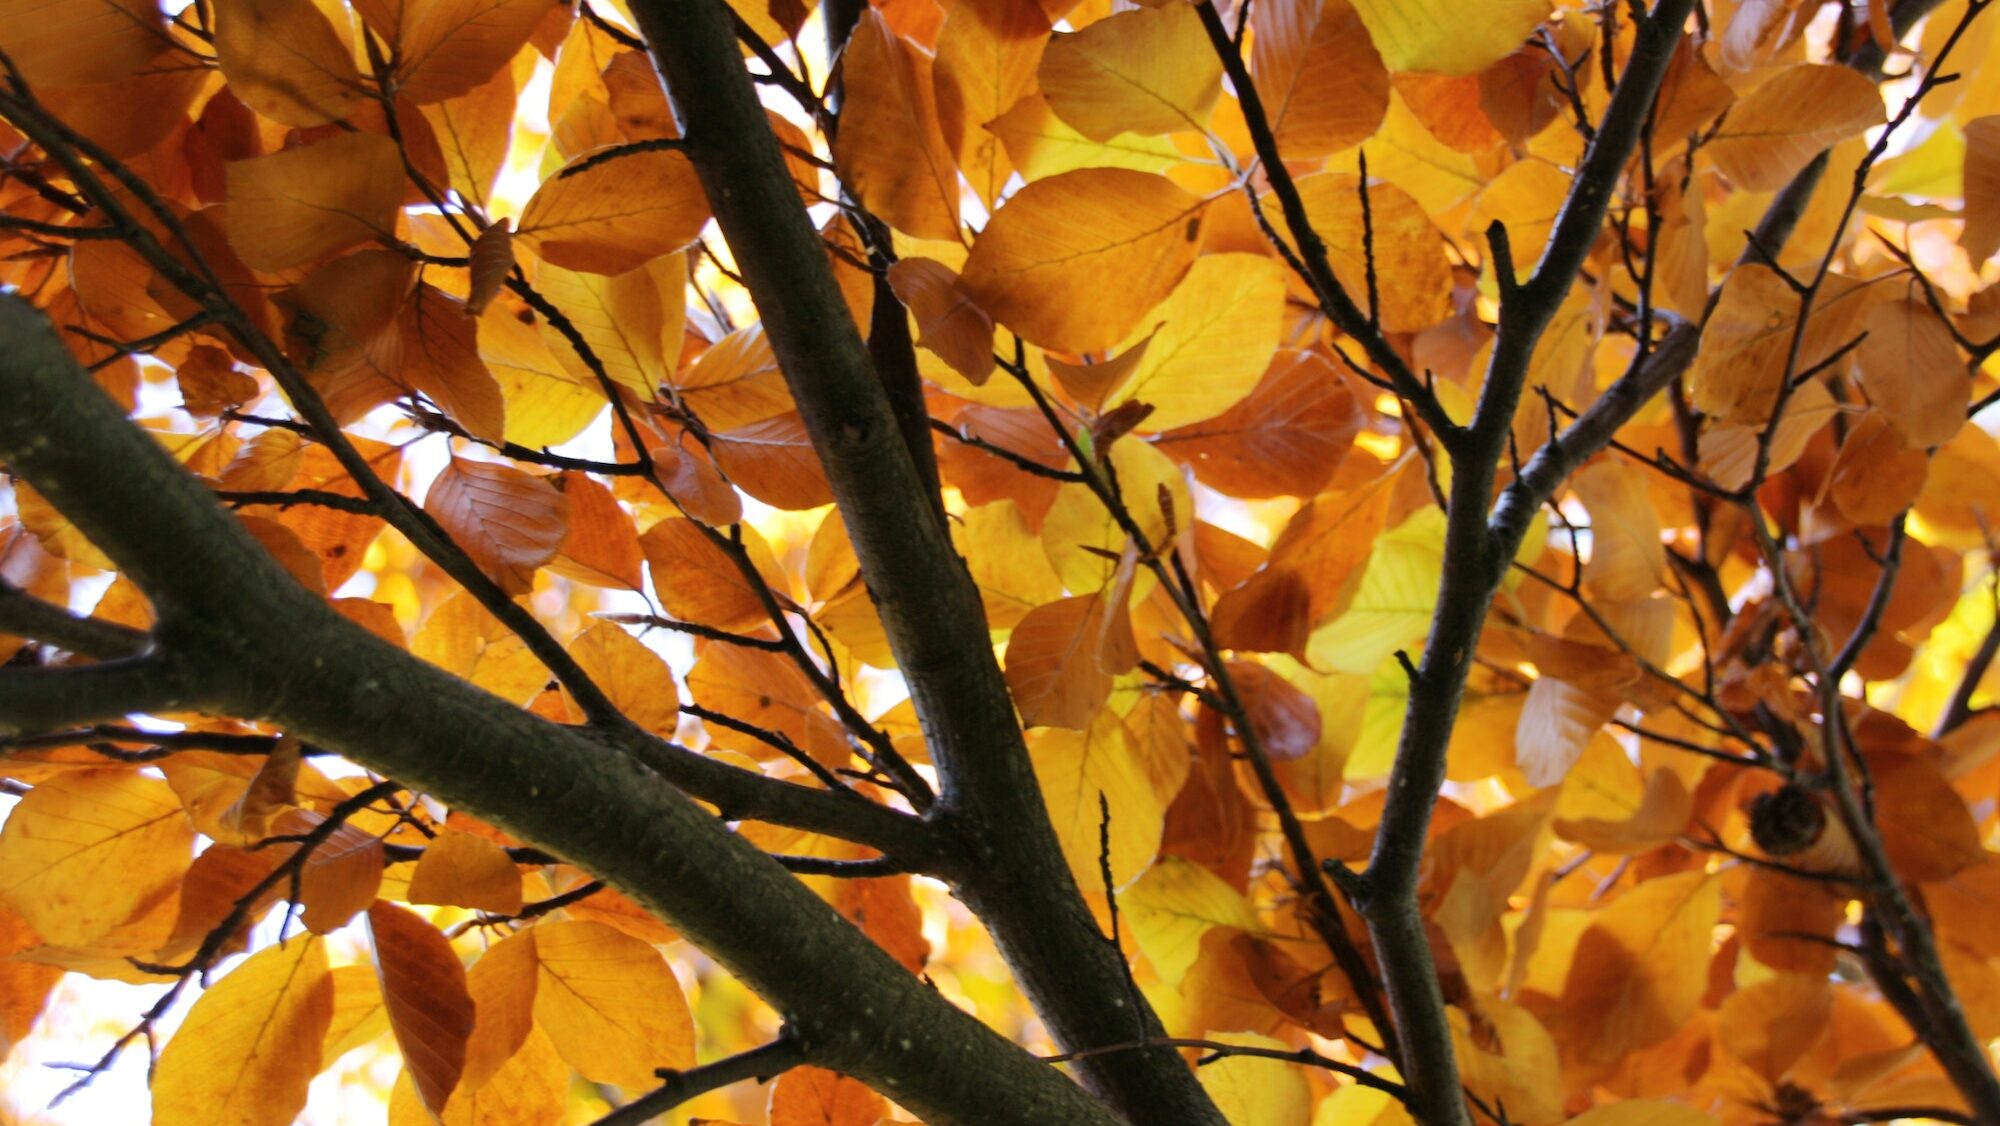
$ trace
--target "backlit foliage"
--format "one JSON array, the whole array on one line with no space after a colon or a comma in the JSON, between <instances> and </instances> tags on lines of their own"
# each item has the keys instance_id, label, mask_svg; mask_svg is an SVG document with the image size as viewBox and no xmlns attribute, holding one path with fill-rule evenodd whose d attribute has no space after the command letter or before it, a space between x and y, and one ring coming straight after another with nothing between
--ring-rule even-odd
<instances>
[{"instance_id":1,"label":"backlit foliage","mask_svg":"<svg viewBox=\"0 0 2000 1126\"><path fill-rule=\"evenodd\" d=\"M1667 30L1664 76L1625 127L1640 139L1595 185L1601 223L1577 189L1656 18L1624 0L1150 0L877 0L828 68L825 12L794 0L731 0L795 192L820 229L830 278L886 373L903 361L952 540L976 585L1063 863L1146 998L1235 1126L1411 1122L1396 1051L1453 1059L1474 1119L1534 1126L1869 1121L1871 1112L1972 1122L1997 1090L1986 1048L2000 1027L2000 715L1993 701L2000 283L2000 21L1982 0L1713 0ZM47 314L78 361L303 584L365 630L555 724L625 723L726 767L920 812L940 782L878 603L814 443L829 441L787 383L635 21L618 0L203 0L169 15L145 0L0 0L0 280ZM387 1120L506 1126L588 1121L683 1070L771 1041L782 1018L631 897L452 803L341 761L279 726L154 706L119 722L45 728L11 717L0 693L0 1052L30 1035L64 972L169 987L77 1082L151 1049L154 1122L284 1124L306 1106L308 1082L350 1051L401 1054ZM750 819L734 829L783 861L905 967L1031 1051L1056 1052L976 919L922 869L838 836ZM24 478L0 490L0 675L121 656L154 621L145 593ZM1441 755L1442 797L1402 796L1423 846L1408 872L1449 1041L1392 1040L1383 972L1367 898L1392 887L1377 828L1424 754ZM673 1113L779 1125L913 1120L856 1079L804 1067L699 1095ZM1404 727L1457 706L1448 737L1428 752ZM1425 653L1450 628L1471 652Z\"/></svg>"}]
</instances>

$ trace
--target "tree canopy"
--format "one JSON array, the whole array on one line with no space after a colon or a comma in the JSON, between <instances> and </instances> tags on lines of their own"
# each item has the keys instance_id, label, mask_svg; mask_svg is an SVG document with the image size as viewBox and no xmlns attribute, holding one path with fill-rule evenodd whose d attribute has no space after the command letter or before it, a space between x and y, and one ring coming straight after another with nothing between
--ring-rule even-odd
<instances>
[{"instance_id":1,"label":"tree canopy","mask_svg":"<svg viewBox=\"0 0 2000 1126\"><path fill-rule=\"evenodd\" d=\"M145 1065L155 1124L283 1126L334 1080L363 1087L392 1126L685 1123L1175 1126L1794 1126L1885 1121L2000 1122L2000 704L2000 513L2000 18L1977 0L303 0L0 0L0 1087L78 1019L98 1023L62 1097ZM130 1012L79 1011L64 975L152 986ZM355 1060L401 1063L372 1089Z\"/></svg>"}]
</instances>

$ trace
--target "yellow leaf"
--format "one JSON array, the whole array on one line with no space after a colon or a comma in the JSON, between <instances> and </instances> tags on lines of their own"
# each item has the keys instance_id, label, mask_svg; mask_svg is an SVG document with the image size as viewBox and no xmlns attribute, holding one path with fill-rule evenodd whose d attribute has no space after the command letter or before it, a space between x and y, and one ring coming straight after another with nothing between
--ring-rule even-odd
<instances>
[{"instance_id":1,"label":"yellow leaf","mask_svg":"<svg viewBox=\"0 0 2000 1126\"><path fill-rule=\"evenodd\" d=\"M671 737L679 722L679 699L667 662L619 626L601 622L584 632L569 647L570 654L619 710L637 726L664 737Z\"/></svg>"},{"instance_id":2,"label":"yellow leaf","mask_svg":"<svg viewBox=\"0 0 2000 1126\"><path fill-rule=\"evenodd\" d=\"M1905 300L1883 302L1869 309L1865 324L1867 334L1855 351L1856 364L1869 399L1884 414L1905 446L1916 450L1945 444L1966 424L1972 385L1950 329L1926 302Z\"/></svg>"},{"instance_id":3,"label":"yellow leaf","mask_svg":"<svg viewBox=\"0 0 2000 1126\"><path fill-rule=\"evenodd\" d=\"M1875 84L1853 69L1840 65L1802 63L1777 72L1735 103L1714 139L1703 149L1736 186L1748 191L1771 191L1782 187L1820 152L1836 142L1859 134L1887 120L1882 98Z\"/></svg>"},{"instance_id":4,"label":"yellow leaf","mask_svg":"<svg viewBox=\"0 0 2000 1126\"><path fill-rule=\"evenodd\" d=\"M985 123L983 129L1002 144L1009 159L1028 183L1084 168L1117 168L1157 173L1181 164L1184 158L1170 138L1121 133L1105 142L1091 141L1055 115L1039 92L1022 97L1005 113Z\"/></svg>"},{"instance_id":5,"label":"yellow leaf","mask_svg":"<svg viewBox=\"0 0 2000 1126\"><path fill-rule=\"evenodd\" d=\"M267 118L296 127L320 126L346 117L367 92L352 54L322 10L310 0L217 0L214 15L214 44L220 66L230 90L248 106Z\"/></svg>"},{"instance_id":6,"label":"yellow leaf","mask_svg":"<svg viewBox=\"0 0 2000 1126\"><path fill-rule=\"evenodd\" d=\"M432 611L414 640L411 652L457 676L512 702L523 703L534 696L550 676L524 643L467 593L459 592Z\"/></svg>"},{"instance_id":7,"label":"yellow leaf","mask_svg":"<svg viewBox=\"0 0 2000 1126\"><path fill-rule=\"evenodd\" d=\"M1086 352L1109 349L1128 337L1152 306L1164 299L1187 271L1199 246L1204 202L1163 177L1121 169L1090 168L1030 183L1000 208L974 244L959 282L963 290L998 320L1037 346L1059 351Z\"/></svg>"},{"instance_id":8,"label":"yellow leaf","mask_svg":"<svg viewBox=\"0 0 2000 1126\"><path fill-rule=\"evenodd\" d=\"M1086 484L1070 483L1062 485L1042 524L1042 538L1050 560L1066 588L1075 592L1096 592L1112 582L1127 541L1127 533ZM1167 518L1159 500L1163 489L1181 527L1193 511L1185 478L1171 459L1148 444L1127 440L1112 444L1109 460L1123 491L1132 520L1156 549L1166 541ZM1140 595L1150 588L1150 577L1141 577Z\"/></svg>"},{"instance_id":9,"label":"yellow leaf","mask_svg":"<svg viewBox=\"0 0 2000 1126\"><path fill-rule=\"evenodd\" d=\"M59 774L37 785L13 807L0 834L0 905L18 914L51 946L82 946L123 924L171 892L191 863L194 832L173 790L164 781L125 770L86 770Z\"/></svg>"},{"instance_id":10,"label":"yellow leaf","mask_svg":"<svg viewBox=\"0 0 2000 1126\"><path fill-rule=\"evenodd\" d=\"M269 835L272 819L296 802L295 788L302 760L302 743L288 735L280 738L276 747L264 759L235 803L221 815L220 822L236 837L231 843L251 843Z\"/></svg>"},{"instance_id":11,"label":"yellow leaf","mask_svg":"<svg viewBox=\"0 0 2000 1126\"><path fill-rule=\"evenodd\" d=\"M1074 32L1055 36L1045 48L1038 72L1040 89L1053 111L1087 138L1102 142L1126 132L1148 135L1204 129L1219 94L1222 64L1209 43L1197 12L1191 4L1172 3L1118 12Z\"/></svg>"},{"instance_id":12,"label":"yellow leaf","mask_svg":"<svg viewBox=\"0 0 2000 1126\"><path fill-rule=\"evenodd\" d=\"M425 509L482 570L511 595L526 594L534 587L534 571L555 556L568 532L568 499L541 479L507 465L454 458L434 480L425 499Z\"/></svg>"},{"instance_id":13,"label":"yellow leaf","mask_svg":"<svg viewBox=\"0 0 2000 1126\"><path fill-rule=\"evenodd\" d=\"M228 205L226 223L230 242L245 263L259 270L276 271L302 265L358 243L395 235L395 218L403 202L404 169L396 142L384 135L367 132L342 133L306 146L228 164L226 172Z\"/></svg>"},{"instance_id":14,"label":"yellow leaf","mask_svg":"<svg viewBox=\"0 0 2000 1126\"><path fill-rule=\"evenodd\" d=\"M1590 516L1590 554L1582 576L1595 597L1607 601L1626 601L1647 598L1660 587L1667 573L1659 519L1653 507L1645 471L1624 461L1600 460L1573 476L1572 484Z\"/></svg>"},{"instance_id":15,"label":"yellow leaf","mask_svg":"<svg viewBox=\"0 0 2000 1126\"><path fill-rule=\"evenodd\" d=\"M411 876L407 896L410 903L449 905L502 914L518 912L523 902L521 873L501 846L474 834L447 830L427 845Z\"/></svg>"},{"instance_id":16,"label":"yellow leaf","mask_svg":"<svg viewBox=\"0 0 2000 1126\"><path fill-rule=\"evenodd\" d=\"M32 87L57 87L109 82L130 76L170 44L157 0L0 0L0 48Z\"/></svg>"},{"instance_id":17,"label":"yellow leaf","mask_svg":"<svg viewBox=\"0 0 2000 1126\"><path fill-rule=\"evenodd\" d=\"M1231 1126L1306 1126L1312 1111L1311 1090L1301 1068L1286 1061L1252 1056L1230 1055L1203 1066L1198 1073L1200 1082ZM1211 1033L1205 1038L1229 1044L1283 1052L1293 1050L1282 1041L1255 1033Z\"/></svg>"},{"instance_id":18,"label":"yellow leaf","mask_svg":"<svg viewBox=\"0 0 2000 1126\"><path fill-rule=\"evenodd\" d=\"M1120 906L1140 946L1164 983L1175 988L1199 955L1203 936L1215 927L1226 926L1248 931L1258 930L1258 922L1244 896L1201 865L1175 857L1162 857L1118 897Z\"/></svg>"},{"instance_id":19,"label":"yellow leaf","mask_svg":"<svg viewBox=\"0 0 2000 1126\"><path fill-rule=\"evenodd\" d=\"M507 159L512 122L517 106L517 78L525 71L532 73L533 51L526 51L484 83L465 94L419 107L437 137L451 186L476 205L491 208L493 187ZM511 267L511 235L496 235L493 228L509 222L503 218L482 232L484 248L476 241L472 250L472 270L476 280L482 275L481 266L504 253ZM484 308L480 301L468 300L476 312ZM475 279L474 297L481 292Z\"/></svg>"},{"instance_id":20,"label":"yellow leaf","mask_svg":"<svg viewBox=\"0 0 2000 1126\"><path fill-rule=\"evenodd\" d=\"M504 305L493 315L482 318L478 339L480 355L499 384L505 401L506 440L531 448L558 445L574 437L606 408L607 401L594 379L580 379L559 362L534 324L525 323Z\"/></svg>"},{"instance_id":21,"label":"yellow leaf","mask_svg":"<svg viewBox=\"0 0 2000 1126\"><path fill-rule=\"evenodd\" d=\"M380 900L368 910L369 933L374 946L385 1010L407 1070L427 1107L441 1113L464 1071L467 1043L474 1027L474 1004L467 990L465 971L449 940L436 927L408 910Z\"/></svg>"},{"instance_id":22,"label":"yellow leaf","mask_svg":"<svg viewBox=\"0 0 2000 1126\"><path fill-rule=\"evenodd\" d=\"M954 152L963 175L990 210L1015 170L997 136L985 127L1035 90L1037 69L1049 32L1049 20L1035 0L1004 0L992 3L952 5L935 44L934 82L939 123L946 145Z\"/></svg>"},{"instance_id":23,"label":"yellow leaf","mask_svg":"<svg viewBox=\"0 0 2000 1126\"><path fill-rule=\"evenodd\" d=\"M202 994L160 1056L152 1081L153 1123L166 1126L285 1126L305 1107L309 1080L319 1071L323 1038L334 1013L333 985L322 940L314 935L261 950Z\"/></svg>"},{"instance_id":24,"label":"yellow leaf","mask_svg":"<svg viewBox=\"0 0 2000 1126\"><path fill-rule=\"evenodd\" d=\"M879 12L865 8L849 38L842 63L845 84L840 129L831 147L843 180L865 207L897 229L916 237L955 241L958 237L958 170L940 127L930 56L896 34Z\"/></svg>"},{"instance_id":25,"label":"yellow leaf","mask_svg":"<svg viewBox=\"0 0 2000 1126\"><path fill-rule=\"evenodd\" d=\"M541 923L534 931L539 970L534 1006L536 1019L564 1059L587 1079L640 1089L656 1084L655 1068L687 1068L694 1063L692 1020L677 980L657 950L641 940L598 922Z\"/></svg>"},{"instance_id":26,"label":"yellow leaf","mask_svg":"<svg viewBox=\"0 0 2000 1126\"><path fill-rule=\"evenodd\" d=\"M1842 410L1819 380L1802 384L1787 401L1785 411L1768 446L1767 475L1778 473L1790 467L1802 455L1811 439ZM1742 489L1754 475L1763 427L1760 423L1711 423L1701 433L1698 444L1698 464L1701 471L1725 489Z\"/></svg>"},{"instance_id":27,"label":"yellow leaf","mask_svg":"<svg viewBox=\"0 0 2000 1126\"><path fill-rule=\"evenodd\" d=\"M1698 871L1656 877L1621 895L1608 909L1598 912L1578 943L1566 981L1558 1036L1569 1054L1593 1064L1609 1065L1678 1031L1697 1008L1706 985L1713 932L1721 907L1721 881Z\"/></svg>"},{"instance_id":28,"label":"yellow leaf","mask_svg":"<svg viewBox=\"0 0 2000 1126\"><path fill-rule=\"evenodd\" d=\"M969 509L953 526L954 538L984 601L989 626L994 629L1010 629L1034 608L1056 600L1061 597L1061 585L1039 540L1013 500L1005 499Z\"/></svg>"},{"instance_id":29,"label":"yellow leaf","mask_svg":"<svg viewBox=\"0 0 2000 1126\"><path fill-rule=\"evenodd\" d=\"M1471 14L1459 0L1354 0L1354 4L1389 70L1400 72L1422 72L1458 75L1475 73L1518 49L1550 12L1549 0L1494 0L1479 6L1476 19L1467 19Z\"/></svg>"},{"instance_id":30,"label":"yellow leaf","mask_svg":"<svg viewBox=\"0 0 2000 1126\"><path fill-rule=\"evenodd\" d=\"M1437 585L1442 572L1443 513L1434 507L1425 507L1396 528L1378 537L1359 585L1345 613L1312 634L1308 652L1311 666L1368 675L1400 648L1410 648L1426 635L1436 598Z\"/></svg>"},{"instance_id":31,"label":"yellow leaf","mask_svg":"<svg viewBox=\"0 0 2000 1126\"><path fill-rule=\"evenodd\" d=\"M1357 1084L1338 1086L1321 1101L1312 1120L1312 1126L1418 1126L1405 1107L1390 1093Z\"/></svg>"},{"instance_id":32,"label":"yellow leaf","mask_svg":"<svg viewBox=\"0 0 2000 1126\"><path fill-rule=\"evenodd\" d=\"M1249 12L1252 31L1251 66L1255 83L1282 155L1291 160L1323 157L1369 138L1381 124L1389 106L1390 76L1350 0L1262 0Z\"/></svg>"},{"instance_id":33,"label":"yellow leaf","mask_svg":"<svg viewBox=\"0 0 2000 1126\"><path fill-rule=\"evenodd\" d=\"M770 1126L874 1126L888 1111L886 1100L860 1081L829 1070L813 1067L800 1067L787 1072L773 1085L769 1099Z\"/></svg>"},{"instance_id":34,"label":"yellow leaf","mask_svg":"<svg viewBox=\"0 0 2000 1126\"><path fill-rule=\"evenodd\" d=\"M1213 417L1250 394L1279 344L1284 310L1285 272L1279 261L1263 255L1219 254L1198 258L1171 295L1148 315L1147 321L1159 323L1134 374L1113 397L1113 405L1137 399L1156 408L1140 425L1148 431L1165 430Z\"/></svg>"},{"instance_id":35,"label":"yellow leaf","mask_svg":"<svg viewBox=\"0 0 2000 1126\"><path fill-rule=\"evenodd\" d=\"M1100 856L1108 819L1109 861L1113 890L1124 886L1143 871L1158 850L1164 825L1164 806L1132 748L1122 721L1108 709L1101 710L1087 731L1043 727L1032 734L1029 753L1062 849L1079 887L1090 893L1105 893Z\"/></svg>"},{"instance_id":36,"label":"yellow leaf","mask_svg":"<svg viewBox=\"0 0 2000 1126\"><path fill-rule=\"evenodd\" d=\"M709 206L690 161L677 151L600 152L572 163L545 180L524 208L515 238L546 262L569 269L609 275L621 274L692 243L709 217Z\"/></svg>"},{"instance_id":37,"label":"yellow leaf","mask_svg":"<svg viewBox=\"0 0 2000 1126\"><path fill-rule=\"evenodd\" d=\"M611 380L649 400L657 396L656 388L665 379L663 296L652 272L644 265L615 276L567 269L546 263L536 274L537 289L563 312L587 344ZM551 351L561 360L576 355L555 329L545 323L542 331L550 337ZM578 359L570 371L578 381L595 385L595 374ZM679 318L675 318L675 346L678 342ZM679 290L672 295L677 304Z\"/></svg>"},{"instance_id":38,"label":"yellow leaf","mask_svg":"<svg viewBox=\"0 0 2000 1126\"><path fill-rule=\"evenodd\" d=\"M360 0L354 6L372 30L392 46L397 92L414 103L430 103L462 95L490 79L527 41L552 6L552 0Z\"/></svg>"},{"instance_id":39,"label":"yellow leaf","mask_svg":"<svg viewBox=\"0 0 2000 1126\"><path fill-rule=\"evenodd\" d=\"M1381 325L1390 332L1415 332L1434 325L1450 316L1451 271L1440 232L1416 198L1393 183L1372 179L1368 186L1368 208L1364 223L1359 176L1342 172L1302 177L1297 186L1312 226L1326 244L1330 263L1337 278L1358 307L1367 312L1371 230Z\"/></svg>"},{"instance_id":40,"label":"yellow leaf","mask_svg":"<svg viewBox=\"0 0 2000 1126\"><path fill-rule=\"evenodd\" d=\"M322 1063L329 1066L347 1052L368 1044L389 1031L388 1016L384 1008L379 978L373 966L358 964L333 968L331 975L334 1000L333 1014L323 1040Z\"/></svg>"},{"instance_id":41,"label":"yellow leaf","mask_svg":"<svg viewBox=\"0 0 2000 1126\"><path fill-rule=\"evenodd\" d=\"M1509 1118L1531 1123L1554 1122L1560 1117L1563 1091L1557 1044L1535 1016L1523 1007L1495 999L1481 999L1478 1008L1479 1030L1475 1033L1465 1010L1455 1006L1446 1010L1461 1062L1465 1087L1484 1098L1489 1105L1510 1107Z\"/></svg>"},{"instance_id":42,"label":"yellow leaf","mask_svg":"<svg viewBox=\"0 0 2000 1126\"><path fill-rule=\"evenodd\" d=\"M521 1054L532 1033L541 1038L534 1026L534 1006L539 984L535 941L538 928L522 929L490 948L471 966L467 974L467 989L474 1002L475 1025L467 1046L465 1064L458 1093L461 1098L498 1078L504 1083L512 1060ZM541 1050L553 1056L553 1050L542 1037Z\"/></svg>"}]
</instances>

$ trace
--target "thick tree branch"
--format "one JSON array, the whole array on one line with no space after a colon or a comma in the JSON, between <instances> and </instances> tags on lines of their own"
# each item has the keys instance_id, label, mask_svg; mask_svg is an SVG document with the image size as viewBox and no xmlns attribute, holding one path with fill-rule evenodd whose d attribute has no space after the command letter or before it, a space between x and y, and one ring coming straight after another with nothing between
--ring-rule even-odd
<instances>
[{"instance_id":1,"label":"thick tree branch","mask_svg":"<svg viewBox=\"0 0 2000 1126\"><path fill-rule=\"evenodd\" d=\"M677 927L786 1015L810 1059L873 1082L928 1120L942 1124L1113 1123L1111 1115L1069 1082L938 996L773 861L633 758L499 700L353 625L295 582L176 462L81 372L39 315L17 298L0 297L0 397L14 407L0 414L0 459L27 479L148 593L189 608L159 640L181 668L200 670L198 687L213 707L259 719L465 808L619 886ZM150 707L176 703L149 686Z\"/></svg>"},{"instance_id":2,"label":"thick tree branch","mask_svg":"<svg viewBox=\"0 0 2000 1126\"><path fill-rule=\"evenodd\" d=\"M86 657L107 658L129 656L142 651L150 641L147 633L120 624L72 614L65 608L40 600L0 578L0 632L56 646Z\"/></svg>"},{"instance_id":3,"label":"thick tree branch","mask_svg":"<svg viewBox=\"0 0 2000 1126\"><path fill-rule=\"evenodd\" d=\"M719 0L641 0L632 7L684 124L688 152L763 319L766 332L835 496L894 654L908 684L939 775L941 794L927 816L953 833L966 856L956 890L987 925L1056 1038L1068 1050L1160 1034L1154 1013L1130 1011L1122 956L1103 942L1056 842L991 645L979 595L934 511L864 342L834 283L826 251L798 198L738 50L728 7ZM1079 1067L1085 1082L1137 1122L1220 1123L1220 1116L1182 1061L1168 1048L1091 1059Z\"/></svg>"},{"instance_id":4,"label":"thick tree branch","mask_svg":"<svg viewBox=\"0 0 2000 1126\"><path fill-rule=\"evenodd\" d=\"M0 667L0 733L34 733L117 718L136 713L198 709L205 700L189 679L184 667L155 654L69 667Z\"/></svg>"}]
</instances>

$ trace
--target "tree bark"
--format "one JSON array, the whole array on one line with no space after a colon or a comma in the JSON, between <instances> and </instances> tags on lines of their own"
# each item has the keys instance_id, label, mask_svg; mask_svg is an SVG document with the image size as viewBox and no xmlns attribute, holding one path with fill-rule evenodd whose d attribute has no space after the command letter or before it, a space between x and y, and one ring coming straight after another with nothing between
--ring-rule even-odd
<instances>
[{"instance_id":1,"label":"tree bark","mask_svg":"<svg viewBox=\"0 0 2000 1126\"><path fill-rule=\"evenodd\" d=\"M1066 1052L1133 1042L1163 1034L1157 1018L1129 985L1124 957L1100 933L1070 874L1044 807L1013 706L994 655L979 594L942 525L924 504L923 487L868 351L835 285L827 253L796 194L740 56L727 9L719 0L638 0L631 7L681 116L686 146L749 290L832 488L888 639L913 697L942 790L928 817L956 839L966 863L955 875L955 890L987 925L1030 999ZM1085 1083L1134 1121L1198 1125L1223 1121L1183 1060L1170 1048L1149 1048L1084 1057L1076 1064Z\"/></svg>"},{"instance_id":2,"label":"tree bark","mask_svg":"<svg viewBox=\"0 0 2000 1126\"><path fill-rule=\"evenodd\" d=\"M811 1062L853 1074L933 1123L1110 1126L1119 1119L1070 1080L943 1000L782 868L633 757L537 717L430 665L349 622L291 578L150 436L130 423L66 352L42 316L17 297L0 298L0 460L36 487L153 599L161 620L141 678L125 663L52 670L0 670L0 729L30 730L154 709L197 709L262 720L479 815L619 886L683 932L784 1014Z\"/></svg>"}]
</instances>

